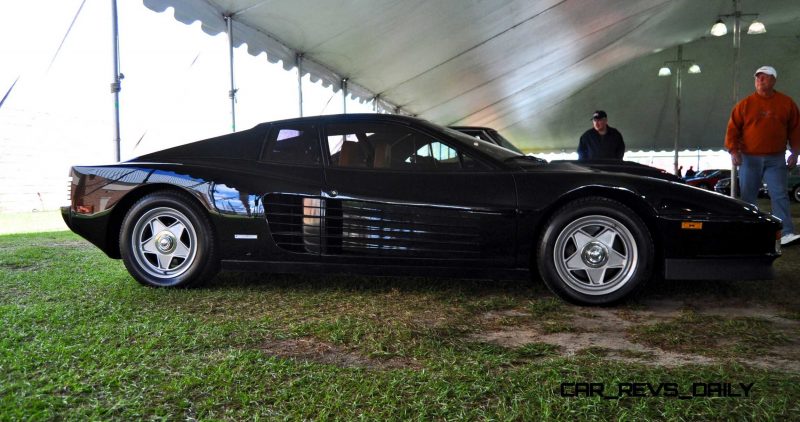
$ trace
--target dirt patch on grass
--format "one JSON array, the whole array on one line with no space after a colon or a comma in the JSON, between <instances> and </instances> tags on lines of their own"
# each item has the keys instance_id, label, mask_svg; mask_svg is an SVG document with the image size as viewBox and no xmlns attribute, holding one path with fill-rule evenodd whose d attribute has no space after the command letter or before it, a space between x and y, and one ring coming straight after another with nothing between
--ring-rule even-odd
<instances>
[{"instance_id":1,"label":"dirt patch on grass","mask_svg":"<svg viewBox=\"0 0 800 422\"><path fill-rule=\"evenodd\" d=\"M709 365L730 361L765 369L800 373L800 321L779 316L787 311L774 307L759 305L720 306L703 308L701 304L676 300L653 300L633 306L616 309L589 309L565 305L557 318L558 323L572 328L563 332L553 332L551 317L540 318L520 309L487 312L478 317L483 329L473 334L471 340L496 344L514 349L530 344L543 343L557 346L563 356L590 355L604 359L638 363L655 366L674 367L686 365ZM497 323L500 319L512 317L521 323L512 326Z\"/></svg>"},{"instance_id":2,"label":"dirt patch on grass","mask_svg":"<svg viewBox=\"0 0 800 422\"><path fill-rule=\"evenodd\" d=\"M331 365L348 368L364 368L376 370L410 369L415 370L421 369L421 365L416 361L405 358L389 358L385 359L368 357L356 351L347 349L314 339L304 338L265 342L260 348L266 354L276 357L293 359L297 361Z\"/></svg>"}]
</instances>

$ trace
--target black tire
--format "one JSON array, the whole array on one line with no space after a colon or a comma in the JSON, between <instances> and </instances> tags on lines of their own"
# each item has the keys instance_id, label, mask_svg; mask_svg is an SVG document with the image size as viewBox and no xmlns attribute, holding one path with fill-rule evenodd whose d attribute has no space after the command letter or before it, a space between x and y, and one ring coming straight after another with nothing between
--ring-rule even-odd
<instances>
[{"instance_id":1,"label":"black tire","mask_svg":"<svg viewBox=\"0 0 800 422\"><path fill-rule=\"evenodd\" d=\"M800 202L800 185L797 185L792 189L791 196L792 199L797 202Z\"/></svg>"},{"instance_id":2,"label":"black tire","mask_svg":"<svg viewBox=\"0 0 800 422\"><path fill-rule=\"evenodd\" d=\"M129 209L123 220L120 235L120 252L128 272L141 284L156 287L186 287L199 284L215 276L218 270L219 264L217 257L214 235L210 222L201 208L190 196L176 192L156 192L141 198Z\"/></svg>"},{"instance_id":3,"label":"black tire","mask_svg":"<svg viewBox=\"0 0 800 422\"><path fill-rule=\"evenodd\" d=\"M702 189L708 190L710 189L708 184L702 183L697 186Z\"/></svg>"},{"instance_id":4,"label":"black tire","mask_svg":"<svg viewBox=\"0 0 800 422\"><path fill-rule=\"evenodd\" d=\"M628 207L617 201L601 197L589 197L570 202L554 213L540 237L537 252L537 264L542 279L552 292L567 301L581 305L607 306L628 299L638 293L652 276L654 257L654 247L651 235L641 218Z\"/></svg>"}]
</instances>

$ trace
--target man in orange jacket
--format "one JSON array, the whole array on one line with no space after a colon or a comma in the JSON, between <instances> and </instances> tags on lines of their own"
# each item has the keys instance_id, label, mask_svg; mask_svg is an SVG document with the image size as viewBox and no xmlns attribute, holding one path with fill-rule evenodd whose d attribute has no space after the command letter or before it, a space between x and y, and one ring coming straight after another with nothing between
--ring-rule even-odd
<instances>
[{"instance_id":1,"label":"man in orange jacket","mask_svg":"<svg viewBox=\"0 0 800 422\"><path fill-rule=\"evenodd\" d=\"M755 204L758 191L763 179L767 184L772 206L772 213L783 221L781 244L788 245L799 240L800 235L794 233L794 227L790 211L787 190L788 169L795 167L800 149L800 111L792 99L774 89L777 78L777 71L772 66L761 66L754 74L756 91L738 103L733 109L727 128L725 147L729 151L733 164L739 166L740 191L742 200ZM787 140L789 142L790 154L786 159Z\"/></svg>"}]
</instances>

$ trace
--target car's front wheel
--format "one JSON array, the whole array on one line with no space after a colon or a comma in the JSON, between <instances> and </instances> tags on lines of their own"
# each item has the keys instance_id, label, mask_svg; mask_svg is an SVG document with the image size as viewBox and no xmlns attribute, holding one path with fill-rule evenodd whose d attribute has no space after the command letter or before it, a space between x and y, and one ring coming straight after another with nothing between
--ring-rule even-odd
<instances>
[{"instance_id":1,"label":"car's front wheel","mask_svg":"<svg viewBox=\"0 0 800 422\"><path fill-rule=\"evenodd\" d=\"M794 187L792 191L792 197L796 202L800 202L800 185L798 185Z\"/></svg>"},{"instance_id":2,"label":"car's front wheel","mask_svg":"<svg viewBox=\"0 0 800 422\"><path fill-rule=\"evenodd\" d=\"M636 213L622 203L604 197L590 197L570 202L554 213L540 237L537 255L537 263L541 277L551 291L567 301L583 305L610 305L628 298L639 290L651 276L654 257L654 247L650 233L643 221Z\"/></svg>"},{"instance_id":3,"label":"car's front wheel","mask_svg":"<svg viewBox=\"0 0 800 422\"><path fill-rule=\"evenodd\" d=\"M204 281L214 276L218 267L213 232L209 221L198 205L188 196L175 192L157 192L143 197L132 206L123 219L120 235L120 250L126 268L133 277L142 284L158 287L184 287Z\"/></svg>"}]
</instances>

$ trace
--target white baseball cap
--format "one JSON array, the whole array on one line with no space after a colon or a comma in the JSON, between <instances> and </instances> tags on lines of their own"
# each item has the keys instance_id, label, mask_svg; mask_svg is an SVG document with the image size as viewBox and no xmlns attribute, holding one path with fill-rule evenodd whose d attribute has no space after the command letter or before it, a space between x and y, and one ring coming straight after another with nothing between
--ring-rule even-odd
<instances>
[{"instance_id":1,"label":"white baseball cap","mask_svg":"<svg viewBox=\"0 0 800 422\"><path fill-rule=\"evenodd\" d=\"M777 73L775 69L773 67L769 66L762 66L756 70L754 74L754 77L758 75L760 73L762 73L773 76L773 77L777 78Z\"/></svg>"}]
</instances>

